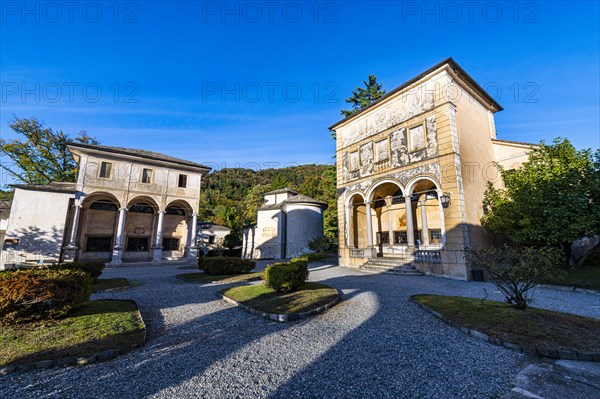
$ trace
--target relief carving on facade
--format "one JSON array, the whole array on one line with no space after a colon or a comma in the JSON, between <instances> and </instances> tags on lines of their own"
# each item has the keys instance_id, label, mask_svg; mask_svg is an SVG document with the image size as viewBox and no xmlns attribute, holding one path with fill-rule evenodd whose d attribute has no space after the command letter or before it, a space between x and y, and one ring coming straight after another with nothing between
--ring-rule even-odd
<instances>
[{"instance_id":1,"label":"relief carving on facade","mask_svg":"<svg viewBox=\"0 0 600 399\"><path fill-rule=\"evenodd\" d=\"M374 143L371 142L361 145L360 150L360 176L370 176L373 172L373 144Z\"/></svg>"},{"instance_id":2,"label":"relief carving on facade","mask_svg":"<svg viewBox=\"0 0 600 399\"><path fill-rule=\"evenodd\" d=\"M343 143L344 147L348 146L361 140L404 122L416 116L433 109L434 105L434 96L432 91L426 89L425 84L421 84L415 88L410 90L403 94L385 108L356 122L352 125L342 130L339 135L343 138Z\"/></svg>"}]
</instances>

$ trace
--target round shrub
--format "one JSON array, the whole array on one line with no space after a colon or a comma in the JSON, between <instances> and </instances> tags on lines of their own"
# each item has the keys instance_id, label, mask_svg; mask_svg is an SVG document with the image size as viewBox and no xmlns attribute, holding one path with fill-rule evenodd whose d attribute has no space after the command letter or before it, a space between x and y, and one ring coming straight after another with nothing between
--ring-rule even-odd
<instances>
[{"instance_id":1,"label":"round shrub","mask_svg":"<svg viewBox=\"0 0 600 399\"><path fill-rule=\"evenodd\" d=\"M92 279L97 279L101 275L103 270L105 266L105 263L100 261L82 261L80 262L75 262L65 263L58 266L58 269L67 270L81 270L89 274Z\"/></svg>"},{"instance_id":2,"label":"round shrub","mask_svg":"<svg viewBox=\"0 0 600 399\"><path fill-rule=\"evenodd\" d=\"M271 265L266 268L263 275L264 283L267 287L282 293L294 291L304 284L308 277L308 263L306 258L301 257L292 259L290 262L284 263L276 263Z\"/></svg>"},{"instance_id":3,"label":"round shrub","mask_svg":"<svg viewBox=\"0 0 600 399\"><path fill-rule=\"evenodd\" d=\"M36 269L0 273L0 322L5 323L14 323L65 316L73 308L87 301L91 293L92 280L88 273L78 270Z\"/></svg>"},{"instance_id":4,"label":"round shrub","mask_svg":"<svg viewBox=\"0 0 600 399\"><path fill-rule=\"evenodd\" d=\"M256 265L255 261L247 259L223 257L207 257L203 259L202 268L204 272L212 275L229 275L247 273L254 269Z\"/></svg>"}]
</instances>

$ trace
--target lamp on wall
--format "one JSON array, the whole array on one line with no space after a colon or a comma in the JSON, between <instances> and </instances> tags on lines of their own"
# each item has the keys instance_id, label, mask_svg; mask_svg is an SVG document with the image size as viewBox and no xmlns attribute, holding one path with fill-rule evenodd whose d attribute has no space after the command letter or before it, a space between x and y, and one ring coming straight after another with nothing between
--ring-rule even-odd
<instances>
[{"instance_id":1,"label":"lamp on wall","mask_svg":"<svg viewBox=\"0 0 600 399\"><path fill-rule=\"evenodd\" d=\"M442 193L444 194L440 196L440 200L443 208L448 208L448 207L450 203L450 193Z\"/></svg>"}]
</instances>

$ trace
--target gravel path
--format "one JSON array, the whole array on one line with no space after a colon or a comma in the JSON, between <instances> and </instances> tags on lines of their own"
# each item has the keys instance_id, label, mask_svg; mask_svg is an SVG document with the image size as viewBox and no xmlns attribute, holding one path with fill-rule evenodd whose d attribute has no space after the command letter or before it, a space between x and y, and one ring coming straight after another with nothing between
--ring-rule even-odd
<instances>
[{"instance_id":1,"label":"gravel path","mask_svg":"<svg viewBox=\"0 0 600 399\"><path fill-rule=\"evenodd\" d=\"M105 270L103 278L125 277L136 283L135 287L127 290L95 295L93 299L110 298L128 298L137 301L148 327L149 338L145 347L110 361L85 366L27 372L0 377L0 398L28 398L47 397L70 398L137 398L141 397L172 398L257 398L314 398L487 398L500 396L510 388L510 380L533 358L466 336L435 318L408 301L411 294L433 293L481 297L484 287L490 292L490 299L500 298L489 283L470 283L440 278L367 274L344 268L322 264L311 269L311 279L322 281L343 291L344 301L324 314L298 322L277 323L249 314L218 299L216 294L224 285L202 285L179 282L174 275L191 271L169 266L139 266ZM536 306L600 318L600 295L539 289Z\"/></svg>"}]
</instances>

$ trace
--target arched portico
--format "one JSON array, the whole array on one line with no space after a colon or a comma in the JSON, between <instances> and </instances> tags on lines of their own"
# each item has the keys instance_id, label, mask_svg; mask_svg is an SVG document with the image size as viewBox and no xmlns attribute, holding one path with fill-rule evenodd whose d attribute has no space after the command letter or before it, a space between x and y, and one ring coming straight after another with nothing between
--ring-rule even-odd
<instances>
[{"instance_id":1,"label":"arched portico","mask_svg":"<svg viewBox=\"0 0 600 399\"><path fill-rule=\"evenodd\" d=\"M346 238L347 246L352 249L364 249L373 248L380 256L391 255L404 255L416 248L421 249L438 249L445 243L445 234L443 209L439 200L441 193L440 186L434 178L427 176L420 176L410 181L405 187L399 182L393 179L383 179L375 183L365 194L357 191L350 193L346 202Z\"/></svg>"},{"instance_id":2,"label":"arched portico","mask_svg":"<svg viewBox=\"0 0 600 399\"><path fill-rule=\"evenodd\" d=\"M418 246L427 249L441 248L445 243L445 227L443 207L439 199L443 193L438 182L434 178L427 176L420 176L411 181L407 186L409 191L410 197L415 209L415 235Z\"/></svg>"},{"instance_id":3,"label":"arched portico","mask_svg":"<svg viewBox=\"0 0 600 399\"><path fill-rule=\"evenodd\" d=\"M123 238L121 243L123 248L123 260L134 261L146 261L152 259L153 251L152 239L153 239L158 219L159 206L153 198L145 196L140 196L130 199L125 210L126 216L124 221Z\"/></svg>"},{"instance_id":4,"label":"arched portico","mask_svg":"<svg viewBox=\"0 0 600 399\"><path fill-rule=\"evenodd\" d=\"M165 210L160 212L155 243L155 250L153 262L160 262L163 257L169 259L180 259L186 256L190 256L192 251L196 246L196 237L197 215L193 212L193 208L188 202L181 200L177 200L168 204L165 208Z\"/></svg>"},{"instance_id":5,"label":"arched portico","mask_svg":"<svg viewBox=\"0 0 600 399\"><path fill-rule=\"evenodd\" d=\"M117 224L120 204L119 200L112 194L103 192L96 192L81 198L75 205L73 219L74 226L71 235L76 242L79 249L77 258L82 260L93 259L111 260L112 251L115 244Z\"/></svg>"}]
</instances>

